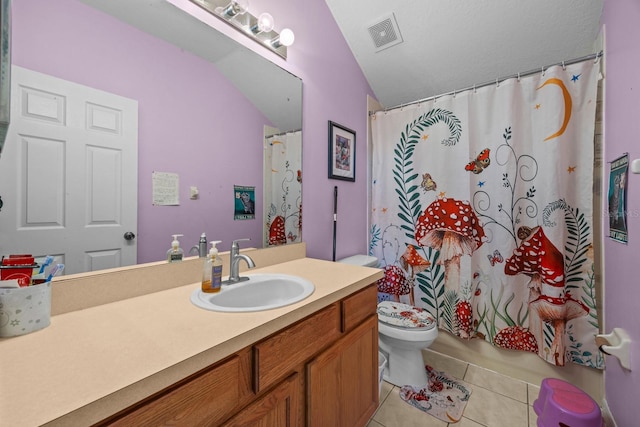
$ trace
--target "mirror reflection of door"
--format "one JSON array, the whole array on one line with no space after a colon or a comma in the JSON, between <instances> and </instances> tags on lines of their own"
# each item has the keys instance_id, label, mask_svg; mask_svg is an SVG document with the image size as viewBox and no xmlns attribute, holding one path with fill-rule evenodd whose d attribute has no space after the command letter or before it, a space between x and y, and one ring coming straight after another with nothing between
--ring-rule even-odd
<instances>
[{"instance_id":1,"label":"mirror reflection of door","mask_svg":"<svg viewBox=\"0 0 640 427\"><path fill-rule=\"evenodd\" d=\"M31 253L37 257L53 255L58 263L64 263L67 274L135 264L137 255L136 239L125 239L125 233L137 234L137 176L138 106L136 101L14 66L12 70L12 118L5 147L0 160L0 190L4 203L0 216L0 254Z\"/></svg>"}]
</instances>

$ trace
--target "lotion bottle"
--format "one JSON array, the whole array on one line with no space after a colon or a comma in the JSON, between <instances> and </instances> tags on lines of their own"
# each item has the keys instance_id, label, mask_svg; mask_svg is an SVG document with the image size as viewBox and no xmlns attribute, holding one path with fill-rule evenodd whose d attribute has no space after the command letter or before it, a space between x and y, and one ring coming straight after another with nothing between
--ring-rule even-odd
<instances>
[{"instance_id":1,"label":"lotion bottle","mask_svg":"<svg viewBox=\"0 0 640 427\"><path fill-rule=\"evenodd\" d=\"M180 242L179 244L178 237L184 236L181 234L176 234L171 236L173 236L173 240L171 244L171 248L167 252L167 261L172 262L183 261L184 251L180 246Z\"/></svg>"},{"instance_id":2,"label":"lotion bottle","mask_svg":"<svg viewBox=\"0 0 640 427\"><path fill-rule=\"evenodd\" d=\"M222 261L218 255L218 251L215 244L222 242L220 241L213 241L210 242L212 246L204 263L201 290L205 293L216 293L220 291L221 287L222 265L223 265Z\"/></svg>"}]
</instances>

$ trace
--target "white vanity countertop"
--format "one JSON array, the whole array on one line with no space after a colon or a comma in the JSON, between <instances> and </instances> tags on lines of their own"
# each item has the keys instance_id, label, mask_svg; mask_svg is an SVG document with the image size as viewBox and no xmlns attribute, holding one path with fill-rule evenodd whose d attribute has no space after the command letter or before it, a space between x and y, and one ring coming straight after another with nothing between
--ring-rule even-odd
<instances>
[{"instance_id":1,"label":"white vanity countertop","mask_svg":"<svg viewBox=\"0 0 640 427\"><path fill-rule=\"evenodd\" d=\"M219 313L195 307L190 301L190 294L201 285L197 283L54 316L49 327L27 335L0 340L0 424L14 427L44 425L90 425L156 392L372 283L383 276L381 270L307 258L303 258L263 268L255 268L251 272L292 274L312 280L316 289L310 297L296 304L268 311L248 313Z\"/></svg>"}]
</instances>

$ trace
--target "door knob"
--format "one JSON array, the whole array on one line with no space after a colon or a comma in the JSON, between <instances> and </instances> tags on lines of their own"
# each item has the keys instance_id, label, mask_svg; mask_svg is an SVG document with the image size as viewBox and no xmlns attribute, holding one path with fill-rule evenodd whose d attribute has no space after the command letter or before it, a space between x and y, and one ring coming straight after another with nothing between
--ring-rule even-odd
<instances>
[{"instance_id":1,"label":"door knob","mask_svg":"<svg viewBox=\"0 0 640 427\"><path fill-rule=\"evenodd\" d=\"M124 235L124 239L128 241L134 240L135 238L135 234L132 232L125 232Z\"/></svg>"}]
</instances>

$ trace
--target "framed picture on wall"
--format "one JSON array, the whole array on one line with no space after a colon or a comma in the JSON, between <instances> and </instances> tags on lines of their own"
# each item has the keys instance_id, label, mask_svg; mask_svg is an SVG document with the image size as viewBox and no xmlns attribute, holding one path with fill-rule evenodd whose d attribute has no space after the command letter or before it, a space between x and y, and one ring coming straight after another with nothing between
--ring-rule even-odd
<instances>
[{"instance_id":1,"label":"framed picture on wall","mask_svg":"<svg viewBox=\"0 0 640 427\"><path fill-rule=\"evenodd\" d=\"M627 152L611 162L608 197L608 210L610 233L610 239L626 244L628 240L627 215L627 181L629 157Z\"/></svg>"},{"instance_id":2,"label":"framed picture on wall","mask_svg":"<svg viewBox=\"0 0 640 427\"><path fill-rule=\"evenodd\" d=\"M329 151L328 155L329 171L329 178L348 181L355 181L355 167L356 153L355 149L356 137L356 132L329 120Z\"/></svg>"}]
</instances>

